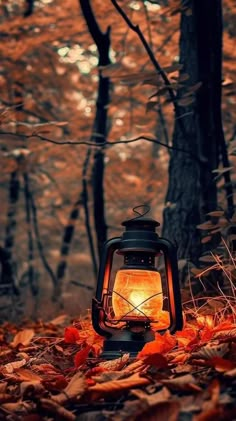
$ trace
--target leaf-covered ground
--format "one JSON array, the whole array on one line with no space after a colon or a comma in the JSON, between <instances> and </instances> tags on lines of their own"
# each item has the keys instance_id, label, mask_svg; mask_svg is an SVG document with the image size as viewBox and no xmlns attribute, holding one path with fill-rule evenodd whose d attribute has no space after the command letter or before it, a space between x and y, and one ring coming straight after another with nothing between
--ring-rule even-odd
<instances>
[{"instance_id":1,"label":"leaf-covered ground","mask_svg":"<svg viewBox=\"0 0 236 421\"><path fill-rule=\"evenodd\" d=\"M49 322L25 322L20 327L6 322L0 328L1 379L0 384L0 419L11 420L38 421L42 420L95 421L109 420L116 421L187 421L236 420L236 325L232 316L220 322L215 320L213 316L198 316L190 322L186 322L183 330L171 336L168 331L162 336L156 333L156 340L147 344L135 359L131 359L127 353L115 360L103 361L99 357L102 347L102 339L92 329L89 317L71 322L65 314Z\"/></svg>"}]
</instances>

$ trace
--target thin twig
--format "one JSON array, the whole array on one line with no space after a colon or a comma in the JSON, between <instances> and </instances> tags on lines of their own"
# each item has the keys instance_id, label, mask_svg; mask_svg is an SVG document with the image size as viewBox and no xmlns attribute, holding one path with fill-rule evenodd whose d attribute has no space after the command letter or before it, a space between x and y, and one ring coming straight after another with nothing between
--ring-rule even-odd
<instances>
[{"instance_id":1,"label":"thin twig","mask_svg":"<svg viewBox=\"0 0 236 421\"><path fill-rule=\"evenodd\" d=\"M154 143L156 143L168 149L175 151L184 153L190 156L195 160L201 164L205 164L205 161L200 157L199 157L190 151L186 150L182 148L178 148L173 146L167 145L165 143L161 142L154 138L145 135L141 135L131 139L115 141L107 141L97 144L87 141L75 141L77 140L57 141L38 134L24 135L20 135L15 133L7 132L1 132L0 134L9 135L25 138L30 138L34 141L34 138L39 139L43 141L59 145L86 145L91 146L97 148L104 148L104 146L114 146L120 144L126 144L133 143L138 141L143 140Z\"/></svg>"}]
</instances>

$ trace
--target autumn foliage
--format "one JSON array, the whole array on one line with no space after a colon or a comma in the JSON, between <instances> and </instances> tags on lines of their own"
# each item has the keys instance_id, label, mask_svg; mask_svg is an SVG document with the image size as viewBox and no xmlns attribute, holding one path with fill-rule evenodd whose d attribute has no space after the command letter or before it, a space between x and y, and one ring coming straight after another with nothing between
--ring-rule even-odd
<instances>
[{"instance_id":1,"label":"autumn foliage","mask_svg":"<svg viewBox=\"0 0 236 421\"><path fill-rule=\"evenodd\" d=\"M79 318L70 325L65 314L47 323L41 321L25 324L20 328L7 322L1 328L1 364L0 368L1 382L0 398L1 402L1 420L8 416L12 419L46 420L48 416L64 420L76 420L79 414L89 412L94 416L99 407L103 412L104 420L112 419L119 420L145 420L149 413L157 420L164 416L169 420L176 420L188 413L193 415L195 421L207 421L217 417L220 421L225 413L231 420L235 415L233 384L236 376L236 349L235 340L236 324L232 315L217 323L212 315L200 315L195 319L188 321L182 331L172 335L167 331L162 335L157 333L154 341L146 344L136 357L132 359L126 353L114 360L104 361L101 357L103 339L93 332L89 318Z\"/></svg>"}]
</instances>

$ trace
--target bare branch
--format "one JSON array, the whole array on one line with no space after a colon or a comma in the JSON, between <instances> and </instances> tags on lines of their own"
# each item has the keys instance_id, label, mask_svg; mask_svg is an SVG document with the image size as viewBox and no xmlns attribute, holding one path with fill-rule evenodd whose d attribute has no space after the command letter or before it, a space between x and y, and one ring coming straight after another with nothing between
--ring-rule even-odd
<instances>
[{"instance_id":1,"label":"bare branch","mask_svg":"<svg viewBox=\"0 0 236 421\"><path fill-rule=\"evenodd\" d=\"M118 12L122 17L127 24L129 28L137 34L143 45L154 67L160 75L164 82L167 87L170 98L173 104L176 116L180 119L181 112L178 106L177 101L177 97L174 91L171 86L171 82L169 81L168 77L157 60L151 48L143 34L138 25L134 25L126 14L123 10L119 5L116 0L111 0L111 2ZM178 123L185 138L187 138L185 128L183 122L179 119Z\"/></svg>"},{"instance_id":2,"label":"bare branch","mask_svg":"<svg viewBox=\"0 0 236 421\"><path fill-rule=\"evenodd\" d=\"M102 148L106 146L114 146L118 144L126 144L133 143L138 141L143 140L154 143L156 143L170 150L184 153L190 156L201 164L206 164L203 158L199 157L190 151L181 148L177 148L166 144L166 143L161 142L154 138L145 135L141 135L132 139L123 140L115 141L108 141L97 144L87 141L78 141L72 140L62 141L58 141L39 135L40 134L34 135L21 135L16 133L6 132L0 134L6 134L14 136L18 136L26 138L30 138L34 141L34 138L51 143L59 145L86 145L91 146L95 148Z\"/></svg>"}]
</instances>

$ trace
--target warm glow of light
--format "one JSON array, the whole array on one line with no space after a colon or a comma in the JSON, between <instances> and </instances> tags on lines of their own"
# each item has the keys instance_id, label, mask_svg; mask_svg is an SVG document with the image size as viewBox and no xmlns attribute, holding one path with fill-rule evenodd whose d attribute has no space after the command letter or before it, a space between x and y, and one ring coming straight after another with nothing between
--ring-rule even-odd
<instances>
[{"instance_id":1,"label":"warm glow of light","mask_svg":"<svg viewBox=\"0 0 236 421\"><path fill-rule=\"evenodd\" d=\"M116 318L125 320L131 317L139 318L140 317L147 317L153 320L158 320L158 315L162 309L163 305L163 297L161 279L159 272L146 270L134 269L122 269L117 272L114 284L112 296L112 304L115 315Z\"/></svg>"}]
</instances>

